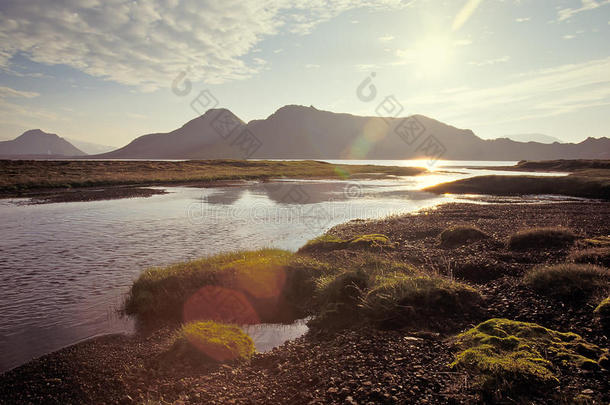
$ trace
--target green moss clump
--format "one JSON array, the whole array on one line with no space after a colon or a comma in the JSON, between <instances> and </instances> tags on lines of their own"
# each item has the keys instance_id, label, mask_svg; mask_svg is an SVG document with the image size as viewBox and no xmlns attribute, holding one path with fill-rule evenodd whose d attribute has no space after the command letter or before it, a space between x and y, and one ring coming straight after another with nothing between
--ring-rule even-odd
<instances>
[{"instance_id":1,"label":"green moss clump","mask_svg":"<svg viewBox=\"0 0 610 405\"><path fill-rule=\"evenodd\" d=\"M574 264L560 264L551 266L539 266L532 268L524 277L524 282L538 292L542 294L551 296L562 299L571 299L578 300L590 298L594 294L607 292L610 287L610 271L602 267L592 265Z\"/></svg>"},{"instance_id":2,"label":"green moss clump","mask_svg":"<svg viewBox=\"0 0 610 405\"><path fill-rule=\"evenodd\" d=\"M591 238L584 239L583 242L585 244L594 247L610 247L610 235L608 236L599 236Z\"/></svg>"},{"instance_id":3,"label":"green moss clump","mask_svg":"<svg viewBox=\"0 0 610 405\"><path fill-rule=\"evenodd\" d=\"M489 236L485 233L476 227L467 225L460 226L456 226L445 229L440 235L441 245L446 246L454 246L488 238Z\"/></svg>"},{"instance_id":4,"label":"green moss clump","mask_svg":"<svg viewBox=\"0 0 610 405\"><path fill-rule=\"evenodd\" d=\"M301 252L314 251L323 251L341 249L345 247L347 241L337 237L329 234L325 234L308 241L299 251Z\"/></svg>"},{"instance_id":5,"label":"green moss clump","mask_svg":"<svg viewBox=\"0 0 610 405\"><path fill-rule=\"evenodd\" d=\"M179 357L192 357L220 362L241 361L247 360L251 358L255 351L254 343L251 338L238 327L234 325L223 324L211 321L195 322L183 325L174 337L174 342L170 350Z\"/></svg>"},{"instance_id":6,"label":"green moss clump","mask_svg":"<svg viewBox=\"0 0 610 405\"><path fill-rule=\"evenodd\" d=\"M382 248L389 248L393 246L390 240L387 236L380 234L370 234L366 235L360 235L353 238L348 241L349 247L353 247Z\"/></svg>"},{"instance_id":7,"label":"green moss clump","mask_svg":"<svg viewBox=\"0 0 610 405\"><path fill-rule=\"evenodd\" d=\"M477 308L481 300L479 292L470 286L444 278L423 276L412 276L397 272L390 274L386 274L375 277L371 289L362 297L361 306L368 318L384 324L394 324L398 325L409 323L413 318L432 317L437 317L450 314L467 313Z\"/></svg>"},{"instance_id":8,"label":"green moss clump","mask_svg":"<svg viewBox=\"0 0 610 405\"><path fill-rule=\"evenodd\" d=\"M601 303L596 307L594 311L597 315L606 317L610 317L610 297L608 297L601 301Z\"/></svg>"},{"instance_id":9,"label":"green moss clump","mask_svg":"<svg viewBox=\"0 0 610 405\"><path fill-rule=\"evenodd\" d=\"M488 320L457 336L456 345L460 350L450 367L467 370L479 376L477 384L486 392L499 390L501 395L525 395L534 389L555 385L558 381L555 371L557 367L572 367L589 370L598 368L597 358L605 352L598 347L587 342L577 334L560 332L545 328L537 324L495 318Z\"/></svg>"},{"instance_id":10,"label":"green moss clump","mask_svg":"<svg viewBox=\"0 0 610 405\"><path fill-rule=\"evenodd\" d=\"M347 240L339 238L332 235L326 234L308 241L298 252L329 251L343 249L381 249L385 248L390 249L394 247L394 245L387 236L380 234L359 235Z\"/></svg>"},{"instance_id":11,"label":"green moss clump","mask_svg":"<svg viewBox=\"0 0 610 405\"><path fill-rule=\"evenodd\" d=\"M600 303L594 310L595 315L599 318L601 324L604 329L610 331L610 297L608 297L603 300Z\"/></svg>"},{"instance_id":12,"label":"green moss clump","mask_svg":"<svg viewBox=\"0 0 610 405\"><path fill-rule=\"evenodd\" d=\"M576 239L576 235L571 231L564 228L557 227L553 228L534 228L520 231L510 236L508 243L509 250L521 250L547 248L561 248L572 244Z\"/></svg>"}]
</instances>

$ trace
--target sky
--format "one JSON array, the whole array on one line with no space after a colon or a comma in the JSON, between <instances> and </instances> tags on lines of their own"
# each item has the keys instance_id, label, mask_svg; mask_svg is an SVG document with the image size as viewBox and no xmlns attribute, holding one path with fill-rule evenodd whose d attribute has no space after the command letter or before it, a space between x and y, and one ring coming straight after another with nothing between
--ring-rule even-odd
<instances>
[{"instance_id":1,"label":"sky","mask_svg":"<svg viewBox=\"0 0 610 405\"><path fill-rule=\"evenodd\" d=\"M460 128L472 129L481 138L494 138L511 134L540 133L571 143L610 134L610 0L382 0L378 1L352 0L220 0L1 0L0 5L0 139L12 139L28 129L38 128L64 137L118 147L145 133L173 131L211 107L227 107L244 121L265 118L285 104L312 105L319 109L370 116L422 114Z\"/></svg>"}]
</instances>

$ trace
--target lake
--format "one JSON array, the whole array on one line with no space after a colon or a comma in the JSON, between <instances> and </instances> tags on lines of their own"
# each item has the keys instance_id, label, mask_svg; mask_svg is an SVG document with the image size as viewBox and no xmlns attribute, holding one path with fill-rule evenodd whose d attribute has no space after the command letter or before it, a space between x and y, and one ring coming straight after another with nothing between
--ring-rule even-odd
<instances>
[{"instance_id":1,"label":"lake","mask_svg":"<svg viewBox=\"0 0 610 405\"><path fill-rule=\"evenodd\" d=\"M132 282L143 269L233 250L272 247L295 251L308 240L321 234L333 226L357 218L380 218L388 215L412 212L459 199L451 196L439 196L419 191L425 186L482 174L495 174L487 166L512 165L517 162L463 162L438 161L430 174L379 180L345 181L329 180L301 181L287 180L265 183L254 182L210 188L162 187L169 193L152 197L101 201L26 205L24 200L0 200L1 235L0 249L0 371L5 371L39 356L94 336L111 333L128 333L134 330L134 321L117 316L117 312ZM262 326L249 329L259 336L265 335L265 341L256 341L258 350L268 350L286 339L269 336L269 329ZM332 163L374 164L427 167L426 161L328 161ZM306 331L303 323L284 328L287 339ZM503 171L499 174L526 174Z\"/></svg>"}]
</instances>

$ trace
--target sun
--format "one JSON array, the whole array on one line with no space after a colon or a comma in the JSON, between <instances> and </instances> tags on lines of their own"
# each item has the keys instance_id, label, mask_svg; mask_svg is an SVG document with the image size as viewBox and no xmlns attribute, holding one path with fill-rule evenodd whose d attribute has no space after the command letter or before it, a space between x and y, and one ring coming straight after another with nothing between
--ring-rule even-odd
<instances>
[{"instance_id":1,"label":"sun","mask_svg":"<svg viewBox=\"0 0 610 405\"><path fill-rule=\"evenodd\" d=\"M453 42L449 36L437 35L425 37L417 42L412 50L411 60L416 68L416 74L421 77L439 77L451 71L454 57L454 49Z\"/></svg>"}]
</instances>

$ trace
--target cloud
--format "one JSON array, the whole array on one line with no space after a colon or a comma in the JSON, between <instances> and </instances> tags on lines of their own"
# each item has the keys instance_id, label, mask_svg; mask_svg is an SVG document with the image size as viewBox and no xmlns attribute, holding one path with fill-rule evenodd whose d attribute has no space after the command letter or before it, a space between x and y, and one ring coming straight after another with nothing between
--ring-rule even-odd
<instances>
[{"instance_id":1,"label":"cloud","mask_svg":"<svg viewBox=\"0 0 610 405\"><path fill-rule=\"evenodd\" d=\"M472 124L480 120L480 116L489 116L493 111L497 112L499 120L489 123L510 122L529 118L548 117L581 110L593 106L610 105L610 57L604 59L594 60L576 64L561 65L553 68L537 70L507 77L505 81L509 83L494 87L482 88L463 88L417 96L405 101L404 105L409 105L411 109L418 109L422 111L433 111L436 116L442 116L446 119L459 117Z\"/></svg>"},{"instance_id":2,"label":"cloud","mask_svg":"<svg viewBox=\"0 0 610 405\"><path fill-rule=\"evenodd\" d=\"M307 34L317 25L351 9L363 7L381 9L405 7L410 4L396 0L380 0L373 2L362 0L315 0L304 2L293 0L274 0L262 2L255 0L157 0L143 1L121 0L27 0L4 0L0 5L0 68L7 68L13 55L21 54L36 62L51 65L61 64L70 66L93 76L147 90L169 87L178 74L190 67L189 76L190 81L203 80L211 84L247 78L261 70L261 64L248 60L248 55L264 38L281 33Z\"/></svg>"},{"instance_id":3,"label":"cloud","mask_svg":"<svg viewBox=\"0 0 610 405\"><path fill-rule=\"evenodd\" d=\"M458 39L460 40L455 40L453 43L453 45L458 46L466 46L472 44L472 40L470 39Z\"/></svg>"},{"instance_id":4,"label":"cloud","mask_svg":"<svg viewBox=\"0 0 610 405\"><path fill-rule=\"evenodd\" d=\"M521 18L516 18L515 21L519 23L530 21L532 19L529 17L523 17Z\"/></svg>"},{"instance_id":5,"label":"cloud","mask_svg":"<svg viewBox=\"0 0 610 405\"><path fill-rule=\"evenodd\" d=\"M391 35L388 35L377 38L382 42L387 42L391 41L396 38L395 37Z\"/></svg>"},{"instance_id":6,"label":"cloud","mask_svg":"<svg viewBox=\"0 0 610 405\"><path fill-rule=\"evenodd\" d=\"M306 63L305 68L310 69L315 69L320 67L320 65L318 64L307 64Z\"/></svg>"},{"instance_id":7,"label":"cloud","mask_svg":"<svg viewBox=\"0 0 610 405\"><path fill-rule=\"evenodd\" d=\"M0 98L9 98L7 97L15 98L34 98L39 96L40 94L36 92L30 92L17 90L9 87L4 86L0 86Z\"/></svg>"},{"instance_id":8,"label":"cloud","mask_svg":"<svg viewBox=\"0 0 610 405\"><path fill-rule=\"evenodd\" d=\"M503 57L476 62L469 62L470 65L479 66L485 66L508 62L511 58L508 56L501 56Z\"/></svg>"},{"instance_id":9,"label":"cloud","mask_svg":"<svg viewBox=\"0 0 610 405\"><path fill-rule=\"evenodd\" d=\"M610 4L610 0L581 0L581 8L573 8L575 9L569 8L561 9L558 11L559 21L563 21L568 19L579 13L595 9L604 5Z\"/></svg>"}]
</instances>

